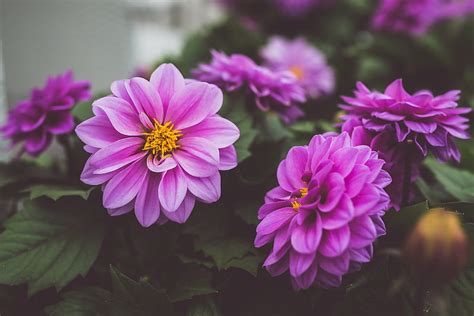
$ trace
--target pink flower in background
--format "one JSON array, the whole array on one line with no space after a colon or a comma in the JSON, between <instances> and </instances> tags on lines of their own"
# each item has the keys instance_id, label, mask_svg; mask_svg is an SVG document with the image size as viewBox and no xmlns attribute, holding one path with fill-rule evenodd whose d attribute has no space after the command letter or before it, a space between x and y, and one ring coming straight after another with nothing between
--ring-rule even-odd
<instances>
[{"instance_id":1,"label":"pink flower in background","mask_svg":"<svg viewBox=\"0 0 474 316\"><path fill-rule=\"evenodd\" d=\"M434 96L430 91L424 90L411 94L404 90L402 80L400 79L390 84L383 93L369 90L366 86L359 82L354 97L342 97L347 104L340 107L347 112L341 118L344 122L341 130L351 133L353 139L356 143L369 145L373 150L379 151L380 155L386 162L385 168L391 175L394 182L386 189L390 194L393 206L398 210L403 202L408 203L411 197L406 194L413 193L407 186L412 184L418 176L421 163L430 151L440 162L445 162L452 158L456 161L460 161L460 153L454 142L455 138L465 139L469 138L468 127L468 119L460 115L471 112L471 108L457 108L460 91L452 90L440 96Z\"/></svg>"},{"instance_id":2,"label":"pink flower in background","mask_svg":"<svg viewBox=\"0 0 474 316\"><path fill-rule=\"evenodd\" d=\"M383 29L396 32L408 32L417 35L425 33L433 24L441 20L454 18L469 14L474 11L474 0L380 0L379 6L373 18L372 23L373 28L378 29Z\"/></svg>"},{"instance_id":3,"label":"pink flower in background","mask_svg":"<svg viewBox=\"0 0 474 316\"><path fill-rule=\"evenodd\" d=\"M273 277L289 270L295 289L306 289L315 282L322 287L338 287L344 274L360 269L362 263L371 261L373 251L372 244L380 236L385 234L385 227L381 218L389 204L389 198L384 189L391 181L389 174L382 169L384 162L367 146L354 146L348 134L344 133L338 136L314 136L308 146L297 146L290 149L286 158L280 163L277 173L279 186L266 193L265 203L259 210L258 217L261 221L257 227L255 246L260 247L273 241L273 248L263 265Z\"/></svg>"},{"instance_id":4,"label":"pink flower in background","mask_svg":"<svg viewBox=\"0 0 474 316\"><path fill-rule=\"evenodd\" d=\"M0 127L0 130L5 138L10 140L12 147L21 143L21 148L19 155L25 152L33 156L41 154L50 144L54 135L66 134L72 131L74 127L74 120L70 110L78 102L87 100L91 97L90 86L90 82L86 81L73 81L73 71L69 71L55 77L52 76L48 77L44 87L32 89L29 98L21 101L11 110L9 111L6 124Z\"/></svg>"},{"instance_id":5,"label":"pink flower in background","mask_svg":"<svg viewBox=\"0 0 474 316\"><path fill-rule=\"evenodd\" d=\"M334 72L332 68L328 66L324 55L316 48L310 44L303 38L298 38L294 40L287 40L279 36L271 37L269 42L261 51L261 55L265 62L265 66L275 71L289 71L293 73L302 87L305 91L308 97L316 98L321 95L331 93L334 89L335 83Z\"/></svg>"},{"instance_id":6,"label":"pink flower in background","mask_svg":"<svg viewBox=\"0 0 474 316\"><path fill-rule=\"evenodd\" d=\"M205 203L215 202L220 198L221 188L219 171L233 169L237 164L236 152L233 144L239 137L239 130L233 123L217 115L223 100L222 91L214 85L195 81L186 82L180 72L172 64L162 64L151 76L150 82L140 77L114 82L111 87L112 95L96 100L93 104L94 117L80 124L76 129L77 136L86 144L85 150L92 154L85 166L80 180L91 185L103 184L103 205L113 217L135 210L135 215L142 226L147 227L157 222L163 223L168 219L180 223L186 222L193 209L196 199Z\"/></svg>"},{"instance_id":7,"label":"pink flower in background","mask_svg":"<svg viewBox=\"0 0 474 316\"><path fill-rule=\"evenodd\" d=\"M246 56L238 54L228 55L212 50L212 61L208 64L201 64L198 68L193 71L193 75L200 80L215 84L230 92L240 89L245 89L246 93L255 95L255 103L260 110L265 111L273 111L280 115L280 116L285 123L291 123L304 114L298 105L306 101L304 91L298 83L296 77L287 71L273 71L265 67L259 66L252 60Z\"/></svg>"}]
</instances>

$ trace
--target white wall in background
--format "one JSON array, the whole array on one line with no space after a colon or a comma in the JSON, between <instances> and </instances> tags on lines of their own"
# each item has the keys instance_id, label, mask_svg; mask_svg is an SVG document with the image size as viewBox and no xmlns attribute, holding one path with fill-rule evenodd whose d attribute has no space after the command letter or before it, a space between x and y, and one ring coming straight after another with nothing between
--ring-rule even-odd
<instances>
[{"instance_id":1,"label":"white wall in background","mask_svg":"<svg viewBox=\"0 0 474 316\"><path fill-rule=\"evenodd\" d=\"M136 66L151 64L163 55L179 53L188 34L197 31L210 21L218 19L221 12L212 4L215 0L1 0L0 27L3 44L3 59L7 99L10 106L20 99L25 97L32 86L42 85L47 74L57 74L69 68L74 70L78 79L88 79L92 81L95 91L107 89L113 80L128 77Z\"/></svg>"}]
</instances>

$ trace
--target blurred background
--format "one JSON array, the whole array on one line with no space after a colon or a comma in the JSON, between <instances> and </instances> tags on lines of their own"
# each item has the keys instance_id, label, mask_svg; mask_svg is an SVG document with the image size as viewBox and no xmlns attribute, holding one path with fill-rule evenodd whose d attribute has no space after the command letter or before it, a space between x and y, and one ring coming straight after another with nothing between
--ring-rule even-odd
<instances>
[{"instance_id":1,"label":"blurred background","mask_svg":"<svg viewBox=\"0 0 474 316\"><path fill-rule=\"evenodd\" d=\"M0 0L0 121L4 121L7 109L26 96L31 87L43 85L46 75L61 73L68 69L73 69L77 79L87 79L92 81L94 92L106 89L113 80L129 77L140 66L149 65L161 57L180 52L186 38L204 25L220 19L224 15L212 0Z\"/></svg>"}]
</instances>

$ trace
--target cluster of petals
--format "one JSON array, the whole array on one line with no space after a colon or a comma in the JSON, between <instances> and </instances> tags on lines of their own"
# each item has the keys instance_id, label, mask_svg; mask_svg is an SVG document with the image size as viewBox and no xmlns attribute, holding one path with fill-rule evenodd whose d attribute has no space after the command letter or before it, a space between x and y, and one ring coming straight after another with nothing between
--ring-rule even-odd
<instances>
[{"instance_id":1,"label":"cluster of petals","mask_svg":"<svg viewBox=\"0 0 474 316\"><path fill-rule=\"evenodd\" d=\"M70 110L78 102L88 100L91 96L90 87L90 83L86 81L74 81L72 71L68 71L63 74L48 77L43 88L33 88L29 98L21 101L8 113L7 122L0 129L6 139L10 139L12 147L21 143L20 155L25 152L33 156L36 156L43 152L50 144L54 135L66 134L72 131L74 127L74 120Z\"/></svg>"},{"instance_id":2,"label":"cluster of petals","mask_svg":"<svg viewBox=\"0 0 474 316\"><path fill-rule=\"evenodd\" d=\"M323 287L335 287L340 285L343 275L360 269L362 264L371 260L374 241L380 236L385 234L385 227L382 218L389 205L389 197L384 189L391 181L389 174L382 169L384 161L378 158L378 154L365 145L353 145L347 132L336 136L326 135L315 135L307 146L293 147L278 167L277 176L279 185L265 195L265 204L259 209L258 217L261 221L257 227L255 246L259 248L273 241L273 248L263 264L272 276L280 275L289 270L294 289L306 289L315 283Z\"/></svg>"},{"instance_id":3,"label":"cluster of petals","mask_svg":"<svg viewBox=\"0 0 474 316\"><path fill-rule=\"evenodd\" d=\"M299 83L306 92L307 97L317 98L321 95L332 93L335 85L335 77L333 69L327 64L325 56L319 50L309 43L303 38L297 38L293 40L288 40L282 37L275 36L270 39L268 44L261 50L261 55L265 62L265 66L275 71L290 71L295 75Z\"/></svg>"},{"instance_id":4,"label":"cluster of petals","mask_svg":"<svg viewBox=\"0 0 474 316\"><path fill-rule=\"evenodd\" d=\"M220 199L221 187L220 170L228 170L234 168L237 163L236 153L233 143L239 138L239 130L235 125L217 114L222 104L223 96L219 87L202 82L185 80L179 70L170 64L164 64L152 73L150 81L137 77L127 80L115 81L111 86L112 95L96 100L93 104L94 117L81 123L76 129L77 136L86 144L85 150L92 154L86 163L81 178L83 182L92 185L103 185L103 204L111 216L115 216L130 212L134 209L136 217L142 226L147 227L157 222L162 223L168 220L180 223L186 222L197 200L206 203L211 203Z\"/></svg>"},{"instance_id":5,"label":"cluster of petals","mask_svg":"<svg viewBox=\"0 0 474 316\"><path fill-rule=\"evenodd\" d=\"M372 21L373 28L387 30L395 32L407 32L416 35L425 33L432 25L441 20L450 19L466 15L474 12L474 1L470 0L381 0Z\"/></svg>"},{"instance_id":6,"label":"cluster of petals","mask_svg":"<svg viewBox=\"0 0 474 316\"><path fill-rule=\"evenodd\" d=\"M359 82L354 97L342 97L346 104L340 107L347 113L340 118L344 121L342 125L342 130L351 133L354 140L360 144L366 144L379 152L381 156L387 163L385 169L392 175L393 183L388 189L395 207L399 208L405 173L405 164L410 163L410 182L414 181L418 174L419 165L423 159L430 151L441 163L452 159L460 161L460 153L454 142L454 138L465 139L469 138L468 129L468 118L461 116L470 112L471 108L458 108L459 90L453 90L439 96L434 96L430 91L424 90L411 94L405 91L402 80L398 79L389 85L383 93L369 90L365 85Z\"/></svg>"},{"instance_id":7,"label":"cluster of petals","mask_svg":"<svg viewBox=\"0 0 474 316\"><path fill-rule=\"evenodd\" d=\"M305 93L304 89L300 86L296 77L290 71L273 71L268 68L257 65L255 62L246 56L239 54L233 54L229 56L220 52L212 51L212 61L208 64L201 64L198 68L193 71L193 75L199 80L215 84L230 92L243 88L248 93L255 95L255 104L263 111L267 111L272 110L279 114L284 122L290 123L303 115L302 111L298 105L306 101Z\"/></svg>"}]
</instances>

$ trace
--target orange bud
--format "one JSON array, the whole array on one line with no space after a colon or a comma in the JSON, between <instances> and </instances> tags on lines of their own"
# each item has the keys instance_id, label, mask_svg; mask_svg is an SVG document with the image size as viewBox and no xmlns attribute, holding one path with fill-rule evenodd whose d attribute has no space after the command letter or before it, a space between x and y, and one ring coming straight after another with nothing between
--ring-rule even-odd
<instances>
[{"instance_id":1,"label":"orange bud","mask_svg":"<svg viewBox=\"0 0 474 316\"><path fill-rule=\"evenodd\" d=\"M403 251L404 257L416 274L423 278L424 282L431 286L444 283L455 277L466 264L468 253L468 239L462 228L458 215L440 208L436 208L431 210L420 218L414 229L406 241Z\"/></svg>"}]
</instances>

